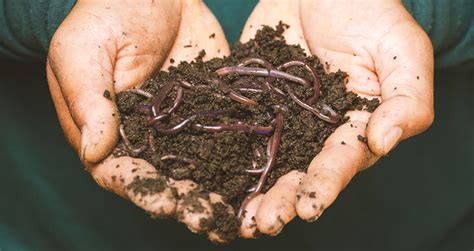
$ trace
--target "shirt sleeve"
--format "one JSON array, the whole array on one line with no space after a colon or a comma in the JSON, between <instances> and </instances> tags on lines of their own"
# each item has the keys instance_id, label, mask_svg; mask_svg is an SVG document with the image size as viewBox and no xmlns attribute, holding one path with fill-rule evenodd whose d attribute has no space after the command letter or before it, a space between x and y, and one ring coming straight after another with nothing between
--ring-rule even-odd
<instances>
[{"instance_id":1,"label":"shirt sleeve","mask_svg":"<svg viewBox=\"0 0 474 251\"><path fill-rule=\"evenodd\" d=\"M467 63L474 61L474 1L470 0L458 0L454 1L436 0L402 0L407 9L427 33L432 41L435 53L435 63L437 68L445 67Z\"/></svg>"},{"instance_id":2,"label":"shirt sleeve","mask_svg":"<svg viewBox=\"0 0 474 251\"><path fill-rule=\"evenodd\" d=\"M50 41L56 29L75 4L76 0L0 0L0 57L25 60L32 59L42 59L46 55ZM437 67L445 67L474 61L474 17L471 13L474 8L474 1L468 0L447 1L443 0L403 0L404 5L429 35L433 43L436 58L435 62ZM233 10L239 6L240 1L226 1L225 8L212 0L205 1L212 7L228 32L229 26L219 13L229 9ZM241 30L241 27L235 29Z\"/></svg>"},{"instance_id":3,"label":"shirt sleeve","mask_svg":"<svg viewBox=\"0 0 474 251\"><path fill-rule=\"evenodd\" d=\"M19 60L33 60L44 59L48 49L50 40L59 25L75 4L76 0L0 0L0 58L11 58Z\"/></svg>"}]
</instances>

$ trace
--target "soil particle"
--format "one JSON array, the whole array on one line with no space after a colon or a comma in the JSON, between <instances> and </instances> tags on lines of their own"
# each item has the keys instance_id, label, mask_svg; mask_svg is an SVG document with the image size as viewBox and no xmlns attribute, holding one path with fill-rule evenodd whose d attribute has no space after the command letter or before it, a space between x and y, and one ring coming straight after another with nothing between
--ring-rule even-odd
<instances>
[{"instance_id":1,"label":"soil particle","mask_svg":"<svg viewBox=\"0 0 474 251\"><path fill-rule=\"evenodd\" d=\"M367 142L367 138L361 135L358 135L357 138L358 140L366 144L367 144L368 140Z\"/></svg>"},{"instance_id":2,"label":"soil particle","mask_svg":"<svg viewBox=\"0 0 474 251\"><path fill-rule=\"evenodd\" d=\"M111 100L112 100L111 94L110 91L106 90L103 92L103 95L106 99Z\"/></svg>"},{"instance_id":3,"label":"soil particle","mask_svg":"<svg viewBox=\"0 0 474 251\"><path fill-rule=\"evenodd\" d=\"M314 192L310 192L308 196L310 198L316 198L316 192L312 191Z\"/></svg>"},{"instance_id":4,"label":"soil particle","mask_svg":"<svg viewBox=\"0 0 474 251\"><path fill-rule=\"evenodd\" d=\"M213 72L222 67L238 65L242 60L251 57L263 58L275 66L294 60L301 60L313 67L321 80L321 97L316 105L327 104L340 114L344 114L350 110L365 110L372 112L379 104L378 100L368 100L346 90L345 82L347 75L341 71L326 73L323 65L317 57L306 55L301 47L286 44L282 33L288 26L281 23L275 29L265 26L257 32L255 38L245 43L238 43L233 46L230 56L203 62L204 51L191 63L183 62L169 68L167 72L161 71L143 84L142 89L154 95L158 94L161 87L170 81L183 80L192 84L195 88L184 90L183 100L180 106L166 121L166 126L172 127L190 114L201 111L235 109L236 115L219 119L199 119L199 123L211 125L243 121L248 124L271 125L275 112L271 105L282 104L288 107L288 111L285 115L283 132L277 156L277 161L264 186L263 192L267 191L281 176L293 170L305 171L314 156L320 152L327 137L333 133L336 128L346 122L349 118L345 117L335 124L330 124L319 119L310 112L302 109L289 98L281 98L272 92L241 93L259 104L253 107L246 106L227 98L211 80L217 77ZM147 125L147 117L140 112L140 107L150 104L151 100L130 92L118 93L116 100L124 130L131 144L136 148L149 144L148 137L150 132L154 139L153 145L137 156L153 164L160 174L178 180L190 179L200 185L191 195L185 195L185 202L196 212L203 209L197 197L207 199L206 195L210 192L215 192L223 196L224 200L237 211L242 201L247 194L246 190L256 184L258 177L250 176L245 170L252 167L252 161L256 161L259 167L266 162L266 155L259 159L255 155L255 149L266 149L269 136L228 131L213 133L200 132L188 127L178 134L173 136L159 135ZM238 231L238 222L235 215L228 213L224 205L213 204L214 220L203 219L203 227L215 229L223 239L230 240L236 236ZM126 188L136 193L145 194L161 192L166 188L166 181L161 178L137 178ZM252 76L240 76L230 74L221 78L234 90L247 87L257 83L263 84L264 79ZM313 87L297 86L293 84L295 93L304 100L313 94ZM198 164L194 165L174 160L161 161L161 157L169 154L175 155L195 160ZM301 67L289 67L286 72L311 81L311 76ZM161 104L163 108L171 106L177 94L176 87ZM113 153L117 156L129 155L125 149L122 139ZM285 80L279 79L273 83L277 87L285 91L285 84L292 84Z\"/></svg>"},{"instance_id":5,"label":"soil particle","mask_svg":"<svg viewBox=\"0 0 474 251\"><path fill-rule=\"evenodd\" d=\"M213 34L209 35L210 40L211 39L215 38L215 33L211 33Z\"/></svg>"}]
</instances>

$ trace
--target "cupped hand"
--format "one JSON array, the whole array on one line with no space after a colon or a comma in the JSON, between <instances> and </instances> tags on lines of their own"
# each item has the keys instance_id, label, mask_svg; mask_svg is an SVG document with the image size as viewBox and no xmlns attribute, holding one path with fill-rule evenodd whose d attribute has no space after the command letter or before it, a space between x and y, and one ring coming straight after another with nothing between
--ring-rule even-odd
<instances>
[{"instance_id":1,"label":"cupped hand","mask_svg":"<svg viewBox=\"0 0 474 251\"><path fill-rule=\"evenodd\" d=\"M380 99L381 105L371 114L364 111L350 111L347 115L351 117L348 122L340 126L325 142L323 149L311 162L306 173L294 171L280 178L274 186L264 195L257 197L249 203L241 229L241 235L248 238L255 236L256 231L271 235L278 234L286 224L297 215L306 221L314 221L333 203L340 192L350 181L354 175L370 166L382 156L387 154L401 141L422 132L430 126L434 118L433 103L433 54L431 42L427 36L398 0L376 1L349 1L313 0L287 1L263 0L256 7L246 24L241 37L242 43L252 38L261 25L274 26L281 20L291 27L283 33L288 43L301 45L308 54L316 55L328 66L327 71L333 72L339 69L348 73L347 88L363 97ZM357 139L359 135L367 138L367 144Z\"/></svg>"},{"instance_id":2,"label":"cupped hand","mask_svg":"<svg viewBox=\"0 0 474 251\"><path fill-rule=\"evenodd\" d=\"M117 158L109 155L116 145L118 138L119 115L115 103L115 94L139 86L157 70L165 70L173 63L193 60L201 50L207 51L204 60L227 55L229 50L224 34L216 19L202 2L197 0L189 1L166 0L162 1L142 1L110 0L105 1L79 0L57 30L50 45L47 63L47 75L50 89L61 125L69 142L79 154L82 161L98 184L130 200L151 214L157 216L175 216L192 231L207 231L212 240L221 241L218 235L211 229L204 229L200 222L213 218L211 204L223 200L216 193L196 198L204 206L204 210L193 210L185 197L196 195L190 192L198 186L190 181L177 181L161 176L152 165L143 160L126 157ZM133 183L142 181L146 185L141 189L135 189Z\"/></svg>"}]
</instances>

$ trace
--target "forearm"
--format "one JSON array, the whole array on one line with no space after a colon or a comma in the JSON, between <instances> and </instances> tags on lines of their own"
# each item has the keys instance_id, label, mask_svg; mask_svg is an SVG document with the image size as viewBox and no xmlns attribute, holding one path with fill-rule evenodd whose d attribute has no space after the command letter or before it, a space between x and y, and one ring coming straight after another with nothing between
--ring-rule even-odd
<instances>
[{"instance_id":1,"label":"forearm","mask_svg":"<svg viewBox=\"0 0 474 251\"><path fill-rule=\"evenodd\" d=\"M23 60L28 60L41 58L45 56L48 49L50 40L59 25L72 8L76 1L74 0L0 0L0 58L11 58Z\"/></svg>"}]
</instances>

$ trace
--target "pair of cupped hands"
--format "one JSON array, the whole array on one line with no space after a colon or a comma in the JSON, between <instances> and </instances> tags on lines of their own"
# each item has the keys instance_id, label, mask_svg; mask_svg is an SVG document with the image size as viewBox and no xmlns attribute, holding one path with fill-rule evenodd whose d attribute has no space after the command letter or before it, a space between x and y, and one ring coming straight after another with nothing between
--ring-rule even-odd
<instances>
[{"instance_id":1,"label":"pair of cupped hands","mask_svg":"<svg viewBox=\"0 0 474 251\"><path fill-rule=\"evenodd\" d=\"M348 73L347 88L363 97L380 99L381 105L372 113L361 111L348 111L349 121L338 128L326 141L323 149L311 162L306 172L293 171L281 177L268 192L253 199L248 205L240 227L240 236L248 238L255 236L256 231L274 236L296 216L308 221L314 221L329 207L355 174L369 167L382 156L390 152L399 142L425 130L433 122L433 52L430 40L398 0L377 1L287 0L263 0L258 3L243 29L240 42L248 41L262 25L275 26L280 20L291 26L284 33L287 43L300 45L309 54L315 55L328 65L328 72L340 70ZM151 214L162 216L182 215L178 218L193 232L207 232L211 240L219 242L221 237L211 229L201 229L200 221L213 218L211 203L222 202L222 196L211 193L208 199L198 198L206 210L198 212L191 210L172 190L184 195L194 187L193 182L168 179L166 189L158 194L148 195L136 194L126 188L136 176L152 178L161 176L152 165L143 160L129 157L115 157L110 155L118 140L119 115L114 100L115 94L139 86L156 71L165 70L174 63L193 60L201 50L207 51L204 60L229 55L229 47L219 23L201 0L128 1L124 0L79 0L56 32L51 42L47 63L47 75L50 89L61 125L69 142L78 153L87 170L99 185L131 201ZM358 134L368 138L367 144L358 140ZM103 97L106 90L110 92L112 99Z\"/></svg>"}]
</instances>

